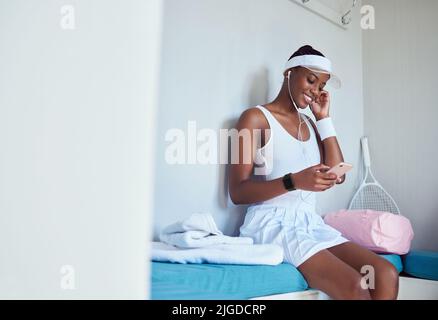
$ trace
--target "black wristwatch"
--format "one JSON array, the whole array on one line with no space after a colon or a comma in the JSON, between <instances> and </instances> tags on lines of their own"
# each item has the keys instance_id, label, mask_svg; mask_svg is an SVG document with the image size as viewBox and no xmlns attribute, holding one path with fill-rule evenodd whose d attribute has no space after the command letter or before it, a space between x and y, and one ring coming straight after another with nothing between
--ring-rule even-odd
<instances>
[{"instance_id":1,"label":"black wristwatch","mask_svg":"<svg viewBox=\"0 0 438 320\"><path fill-rule=\"evenodd\" d=\"M287 174L282 178L283 184L286 190L291 191L297 190L296 189L294 185L294 182L293 182L291 173L290 173L288 174Z\"/></svg>"}]
</instances>

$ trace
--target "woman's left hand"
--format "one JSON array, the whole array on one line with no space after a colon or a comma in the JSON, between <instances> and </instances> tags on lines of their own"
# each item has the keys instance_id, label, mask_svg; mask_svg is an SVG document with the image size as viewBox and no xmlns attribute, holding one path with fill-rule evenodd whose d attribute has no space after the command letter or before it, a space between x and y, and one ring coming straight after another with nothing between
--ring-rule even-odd
<instances>
[{"instance_id":1,"label":"woman's left hand","mask_svg":"<svg viewBox=\"0 0 438 320\"><path fill-rule=\"evenodd\" d=\"M329 117L330 99L329 92L323 90L318 97L314 103L313 101L310 105L311 110L315 117L317 121L325 118Z\"/></svg>"}]
</instances>

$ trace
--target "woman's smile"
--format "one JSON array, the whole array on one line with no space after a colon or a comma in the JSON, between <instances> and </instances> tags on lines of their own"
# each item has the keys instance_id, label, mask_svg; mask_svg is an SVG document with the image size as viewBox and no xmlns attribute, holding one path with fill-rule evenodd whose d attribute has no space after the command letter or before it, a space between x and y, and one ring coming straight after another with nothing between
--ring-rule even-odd
<instances>
[{"instance_id":1,"label":"woman's smile","mask_svg":"<svg viewBox=\"0 0 438 320\"><path fill-rule=\"evenodd\" d=\"M309 104L314 100L312 97L306 94L304 94L304 98L306 103Z\"/></svg>"}]
</instances>

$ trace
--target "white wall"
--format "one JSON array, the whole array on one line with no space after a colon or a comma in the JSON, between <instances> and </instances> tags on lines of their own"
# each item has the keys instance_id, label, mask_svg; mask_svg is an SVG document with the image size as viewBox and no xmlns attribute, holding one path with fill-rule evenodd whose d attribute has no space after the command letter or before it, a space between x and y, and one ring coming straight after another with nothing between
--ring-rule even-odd
<instances>
[{"instance_id":1,"label":"white wall","mask_svg":"<svg viewBox=\"0 0 438 320\"><path fill-rule=\"evenodd\" d=\"M160 12L160 0L152 1L79 0L66 1L0 0L0 267L0 299L93 298L145 298L148 294L147 288L149 263L146 254L149 238L152 172L150 154L153 144L154 105L156 98ZM64 30L60 28L60 7L65 4L73 4L75 9L76 30ZM74 267L75 290L63 290L61 286L61 268L64 264Z\"/></svg>"},{"instance_id":2,"label":"white wall","mask_svg":"<svg viewBox=\"0 0 438 320\"><path fill-rule=\"evenodd\" d=\"M351 28L346 31L287 0L228 0L224 1L210 0L166 0L164 10L164 26L160 105L159 109L156 157L155 206L155 235L163 227L196 212L211 212L220 228L227 234L235 234L243 218L244 207L235 207L229 199L226 184L226 167L222 165L170 165L165 162L165 149L171 143L164 140L168 129L177 128L187 131L187 121L197 120L197 128L211 128L217 131L221 128L232 128L243 110L258 104L267 103L277 95L282 82L282 68L292 53L302 45L311 44L331 58L344 84L342 90L332 92L332 113L346 161L357 164L359 152L359 139L363 132L362 52L358 10L356 10ZM346 207L353 192L358 172L354 171L345 184L320 196L320 213Z\"/></svg>"},{"instance_id":3,"label":"white wall","mask_svg":"<svg viewBox=\"0 0 438 320\"><path fill-rule=\"evenodd\" d=\"M438 212L436 168L438 161L438 152L437 148L438 128L436 121L438 114L436 79L438 72L438 64L436 60L438 49L438 21L436 16L438 11L438 2L434 0L387 0L383 1L370 0L366 1L375 7L376 15L376 30L364 31L364 78L365 132L369 137L372 166L376 177L397 202L403 215L407 216L412 222L415 234L413 248L438 250Z\"/></svg>"}]
</instances>

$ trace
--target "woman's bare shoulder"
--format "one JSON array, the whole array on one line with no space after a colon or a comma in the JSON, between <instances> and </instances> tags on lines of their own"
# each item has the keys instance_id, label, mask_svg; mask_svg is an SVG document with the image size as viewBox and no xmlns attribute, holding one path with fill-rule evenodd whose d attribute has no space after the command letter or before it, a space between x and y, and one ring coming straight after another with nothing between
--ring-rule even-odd
<instances>
[{"instance_id":1,"label":"woman's bare shoulder","mask_svg":"<svg viewBox=\"0 0 438 320\"><path fill-rule=\"evenodd\" d=\"M237 124L237 128L260 129L265 129L269 126L267 121L263 113L260 109L256 107L252 107L244 111L241 115L239 119Z\"/></svg>"}]
</instances>

